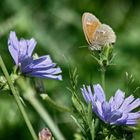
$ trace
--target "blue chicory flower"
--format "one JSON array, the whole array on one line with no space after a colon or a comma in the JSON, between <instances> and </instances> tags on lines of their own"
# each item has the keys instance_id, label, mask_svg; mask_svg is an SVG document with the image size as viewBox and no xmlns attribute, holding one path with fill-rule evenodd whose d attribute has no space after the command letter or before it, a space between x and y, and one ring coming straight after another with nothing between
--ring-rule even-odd
<instances>
[{"instance_id":1,"label":"blue chicory flower","mask_svg":"<svg viewBox=\"0 0 140 140\"><path fill-rule=\"evenodd\" d=\"M32 53L36 45L36 42L34 38L32 38L29 40L22 39L18 40L15 32L11 31L9 36L8 43L8 48L13 59L14 59L15 63L20 69L22 74L29 76L36 77L44 78L48 78L58 80L62 80L62 76L59 74L62 72L60 68L55 66L57 65L56 64L52 62L52 61L49 55L47 55L40 57L36 59L35 60L32 56Z\"/></svg>"},{"instance_id":2,"label":"blue chicory flower","mask_svg":"<svg viewBox=\"0 0 140 140\"><path fill-rule=\"evenodd\" d=\"M108 123L111 125L132 125L132 126L137 124L138 120L140 117L140 111L134 112L131 111L139 106L140 106L140 98L134 99L133 95L128 96L130 97L125 98L125 93L118 89L116 92L114 98L113 95L107 103L106 99L105 94L102 88L98 83L97 85L93 85L93 92L91 86L87 86L87 88L84 84L82 89L81 87L81 89L83 96L87 103L91 102L92 104L92 109L95 114L103 121L106 123ZM94 96L93 94L94 91Z\"/></svg>"}]
</instances>

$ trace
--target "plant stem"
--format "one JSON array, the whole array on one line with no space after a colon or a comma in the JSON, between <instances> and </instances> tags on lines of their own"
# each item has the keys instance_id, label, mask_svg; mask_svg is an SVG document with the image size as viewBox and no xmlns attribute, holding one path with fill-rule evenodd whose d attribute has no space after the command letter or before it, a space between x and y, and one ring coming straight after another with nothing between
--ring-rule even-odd
<instances>
[{"instance_id":1,"label":"plant stem","mask_svg":"<svg viewBox=\"0 0 140 140\"><path fill-rule=\"evenodd\" d=\"M61 140L65 140L58 128L53 122L53 121L48 113L45 109L40 103L34 95L33 98L29 99L29 101L35 109L45 122L50 128L54 135L55 135L56 139Z\"/></svg>"},{"instance_id":2,"label":"plant stem","mask_svg":"<svg viewBox=\"0 0 140 140\"><path fill-rule=\"evenodd\" d=\"M28 117L22 104L19 98L19 96L13 85L13 84L7 70L5 65L3 61L1 55L0 57L0 65L3 72L7 80L9 86L13 94L17 104L19 108L24 119L29 130L31 134L33 139L36 140L38 139L36 134L34 130Z\"/></svg>"},{"instance_id":3,"label":"plant stem","mask_svg":"<svg viewBox=\"0 0 140 140\"><path fill-rule=\"evenodd\" d=\"M58 105L55 101L50 98L48 94L44 93L40 94L40 95L44 101L45 100L48 104L49 103L50 106L56 110L60 111L61 112L72 112L70 109L70 108L60 105Z\"/></svg>"},{"instance_id":4,"label":"plant stem","mask_svg":"<svg viewBox=\"0 0 140 140\"><path fill-rule=\"evenodd\" d=\"M65 138L64 138L56 124L55 125L52 119L49 114L42 105L36 97L34 90L28 85L27 84L24 80L25 79L21 79L21 77L18 81L18 84L25 93L24 94L25 99L29 101L29 102L34 108L45 122L51 130L54 135L55 136L57 140L65 140Z\"/></svg>"},{"instance_id":5,"label":"plant stem","mask_svg":"<svg viewBox=\"0 0 140 140\"><path fill-rule=\"evenodd\" d=\"M101 69L101 80L102 86L105 92L105 70L103 69Z\"/></svg>"}]
</instances>

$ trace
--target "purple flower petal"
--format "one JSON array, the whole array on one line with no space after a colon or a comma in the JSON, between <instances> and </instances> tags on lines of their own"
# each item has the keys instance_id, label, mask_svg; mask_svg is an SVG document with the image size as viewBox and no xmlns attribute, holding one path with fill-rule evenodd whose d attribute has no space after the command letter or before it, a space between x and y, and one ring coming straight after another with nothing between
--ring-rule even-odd
<instances>
[{"instance_id":1,"label":"purple flower petal","mask_svg":"<svg viewBox=\"0 0 140 140\"><path fill-rule=\"evenodd\" d=\"M96 116L97 114L101 119L105 119L104 118L102 107L102 103L101 102L97 100L95 103L95 105L97 109L96 112L97 110L97 112Z\"/></svg>"},{"instance_id":2,"label":"purple flower petal","mask_svg":"<svg viewBox=\"0 0 140 140\"><path fill-rule=\"evenodd\" d=\"M105 100L105 96L104 92L102 88L98 83L97 85L95 85L93 86L94 90L94 95L95 101L96 99L99 100L100 102L104 102Z\"/></svg>"},{"instance_id":3,"label":"purple flower petal","mask_svg":"<svg viewBox=\"0 0 140 140\"><path fill-rule=\"evenodd\" d=\"M46 70L34 71L34 68L33 71L29 74L33 74L33 75L37 74L48 75L48 74L53 75L58 74L62 72L60 68L59 67L57 68L53 68Z\"/></svg>"},{"instance_id":4,"label":"purple flower petal","mask_svg":"<svg viewBox=\"0 0 140 140\"><path fill-rule=\"evenodd\" d=\"M107 121L110 116L111 111L111 107L109 103L105 102L103 102L102 105L102 109L105 121L106 119Z\"/></svg>"},{"instance_id":5,"label":"purple flower petal","mask_svg":"<svg viewBox=\"0 0 140 140\"><path fill-rule=\"evenodd\" d=\"M34 49L37 43L34 38L29 39L31 40L27 40L28 49L27 53L28 51L28 56L31 56Z\"/></svg>"},{"instance_id":6,"label":"purple flower petal","mask_svg":"<svg viewBox=\"0 0 140 140\"><path fill-rule=\"evenodd\" d=\"M138 122L138 120L127 120L126 123L126 125L133 126L137 124Z\"/></svg>"},{"instance_id":7,"label":"purple flower petal","mask_svg":"<svg viewBox=\"0 0 140 140\"><path fill-rule=\"evenodd\" d=\"M89 103L91 100L89 96L89 94L86 89L85 85L83 85L83 88L81 88L82 93L87 103Z\"/></svg>"},{"instance_id":8,"label":"purple flower petal","mask_svg":"<svg viewBox=\"0 0 140 140\"><path fill-rule=\"evenodd\" d=\"M122 117L123 113L119 111L115 111L114 109L114 111L110 113L110 118L108 118L108 121L112 124L114 124L114 122Z\"/></svg>"},{"instance_id":9,"label":"purple flower petal","mask_svg":"<svg viewBox=\"0 0 140 140\"><path fill-rule=\"evenodd\" d=\"M131 94L130 96L126 98L120 108L120 110L125 111L127 111L128 107L128 106L134 99L134 98Z\"/></svg>"},{"instance_id":10,"label":"purple flower petal","mask_svg":"<svg viewBox=\"0 0 140 140\"><path fill-rule=\"evenodd\" d=\"M11 55L14 60L16 65L18 65L18 57L19 50L18 46L19 48L19 43L17 38L15 32L13 32L11 31L9 36L8 43L8 48Z\"/></svg>"},{"instance_id":11,"label":"purple flower petal","mask_svg":"<svg viewBox=\"0 0 140 140\"><path fill-rule=\"evenodd\" d=\"M128 120L135 119L136 119L140 118L140 112L136 112L134 113L128 113Z\"/></svg>"},{"instance_id":12,"label":"purple flower petal","mask_svg":"<svg viewBox=\"0 0 140 140\"><path fill-rule=\"evenodd\" d=\"M129 104L127 109L126 112L130 112L131 111L139 106L140 106L140 99L139 98L137 99L130 104Z\"/></svg>"},{"instance_id":13,"label":"purple flower petal","mask_svg":"<svg viewBox=\"0 0 140 140\"><path fill-rule=\"evenodd\" d=\"M136 125L137 123L137 121L140 117L140 112L130 112L134 109L139 106L140 106L140 100L139 98L135 100L134 101L134 97L131 95L125 99L124 97L125 93L120 90L117 90L116 94L115 92L115 96L110 98L109 102L106 101L104 92L99 84L93 86L94 88L94 94L93 96L93 92L90 86L87 86L87 89L85 85L81 88L82 94L88 104L89 101L93 102L92 103L92 109L95 114L103 121L112 125Z\"/></svg>"},{"instance_id":14,"label":"purple flower petal","mask_svg":"<svg viewBox=\"0 0 140 140\"><path fill-rule=\"evenodd\" d=\"M22 73L23 74L29 76L35 77L46 78L58 80L62 80L62 76L59 74L63 71L58 67L56 67L56 64L52 62L52 61L49 55L47 55L40 57L37 59L33 59L33 57L31 56L36 44L36 43L35 39L31 38L30 40L20 39L20 41L19 42L16 36L15 32L10 32L9 41L8 39L9 50L17 66L19 66Z\"/></svg>"},{"instance_id":15,"label":"purple flower petal","mask_svg":"<svg viewBox=\"0 0 140 140\"><path fill-rule=\"evenodd\" d=\"M19 42L19 55L22 56L28 56L27 49L28 51L27 41L25 39L21 39Z\"/></svg>"},{"instance_id":16,"label":"purple flower petal","mask_svg":"<svg viewBox=\"0 0 140 140\"><path fill-rule=\"evenodd\" d=\"M57 80L62 80L62 76L60 75L53 75L47 74L49 75L45 74L47 75L38 73L34 74L34 73L29 74L27 73L28 76L38 77L41 78L45 78Z\"/></svg>"},{"instance_id":17,"label":"purple flower petal","mask_svg":"<svg viewBox=\"0 0 140 140\"><path fill-rule=\"evenodd\" d=\"M124 92L120 91L122 90L117 90L117 91L113 99L114 99L111 105L112 105L112 106L114 110L119 108L122 104L124 100Z\"/></svg>"},{"instance_id":18,"label":"purple flower petal","mask_svg":"<svg viewBox=\"0 0 140 140\"><path fill-rule=\"evenodd\" d=\"M92 98L94 98L92 92L92 91L90 86L87 86L88 91L89 95L90 98L93 103L94 99Z\"/></svg>"},{"instance_id":19,"label":"purple flower petal","mask_svg":"<svg viewBox=\"0 0 140 140\"><path fill-rule=\"evenodd\" d=\"M126 122L128 119L128 114L123 113L122 117L115 122L117 124L126 124Z\"/></svg>"}]
</instances>

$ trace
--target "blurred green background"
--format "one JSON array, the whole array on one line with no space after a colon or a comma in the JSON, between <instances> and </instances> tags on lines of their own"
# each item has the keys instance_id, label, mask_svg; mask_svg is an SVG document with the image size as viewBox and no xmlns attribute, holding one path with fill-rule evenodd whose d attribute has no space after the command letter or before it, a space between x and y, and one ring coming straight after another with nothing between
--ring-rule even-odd
<instances>
[{"instance_id":1,"label":"blurred green background","mask_svg":"<svg viewBox=\"0 0 140 140\"><path fill-rule=\"evenodd\" d=\"M109 68L106 75L106 91L109 98L113 94L118 87L126 92L125 71L133 75L135 79L134 83L130 86L128 86L127 94L133 94L133 90L140 85L140 12L140 1L136 0L2 0L0 3L0 52L10 73L14 63L8 51L7 41L10 30L16 31L18 37L30 38L34 36L38 43L35 51L40 55L50 54L53 60L62 68L63 73L63 81L43 80L45 84L45 90L53 100L62 105L71 107L71 97L69 92L66 87L70 86L68 69L69 65L73 68L77 67L79 76L79 90L82 84L100 83L100 73L95 61L93 61L87 48L82 46L87 46L87 45L82 28L81 21L81 17L84 12L90 12L96 15L102 23L105 23L111 26L117 35L117 41L114 47L114 51L116 54L115 65ZM0 140L30 140L31 138L30 134L18 109L14 99L10 94L2 93L0 95ZM44 105L51 115L53 119L58 125L67 139L69 140L74 139L73 135L77 128L73 122L69 114L64 112L59 112L47 104L43 102ZM26 109L36 131L37 132L46 126L44 123L31 106L27 103ZM140 91L136 91L135 97L140 97Z\"/></svg>"}]
</instances>

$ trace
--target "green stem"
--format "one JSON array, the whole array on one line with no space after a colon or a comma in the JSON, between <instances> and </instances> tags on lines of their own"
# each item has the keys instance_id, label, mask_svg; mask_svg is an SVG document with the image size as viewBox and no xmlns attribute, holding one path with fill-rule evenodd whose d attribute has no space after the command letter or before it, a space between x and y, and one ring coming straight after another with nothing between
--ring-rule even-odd
<instances>
[{"instance_id":1,"label":"green stem","mask_svg":"<svg viewBox=\"0 0 140 140\"><path fill-rule=\"evenodd\" d=\"M61 112L72 112L70 109L70 108L60 105L59 105L53 100L47 95L49 94L43 93L41 94L40 95L44 101L45 100L48 104L49 103L50 106L55 109Z\"/></svg>"},{"instance_id":2,"label":"green stem","mask_svg":"<svg viewBox=\"0 0 140 140\"><path fill-rule=\"evenodd\" d=\"M61 140L65 140L57 126L53 123L53 121L48 113L45 109L40 103L37 99L38 98L32 97L34 98L29 99L29 101L36 110L38 113L49 127L52 131L56 138L56 139Z\"/></svg>"},{"instance_id":3,"label":"green stem","mask_svg":"<svg viewBox=\"0 0 140 140\"><path fill-rule=\"evenodd\" d=\"M105 92L105 70L103 69L101 69L101 80L102 86Z\"/></svg>"},{"instance_id":4,"label":"green stem","mask_svg":"<svg viewBox=\"0 0 140 140\"><path fill-rule=\"evenodd\" d=\"M34 130L28 117L22 104L19 98L19 96L17 92L14 87L10 77L8 73L5 65L0 55L0 65L3 72L6 78L10 88L13 94L19 108L25 121L28 128L31 134L33 139L36 140L38 139Z\"/></svg>"},{"instance_id":5,"label":"green stem","mask_svg":"<svg viewBox=\"0 0 140 140\"><path fill-rule=\"evenodd\" d=\"M35 93L32 88L28 85L26 83L23 79L19 79L18 82L18 84L22 89L25 93L24 94L25 99L29 101L29 102L34 108L45 122L51 130L54 135L55 136L57 140L65 140L65 138L64 138L56 124L55 125L49 114L42 105L36 97Z\"/></svg>"}]
</instances>

